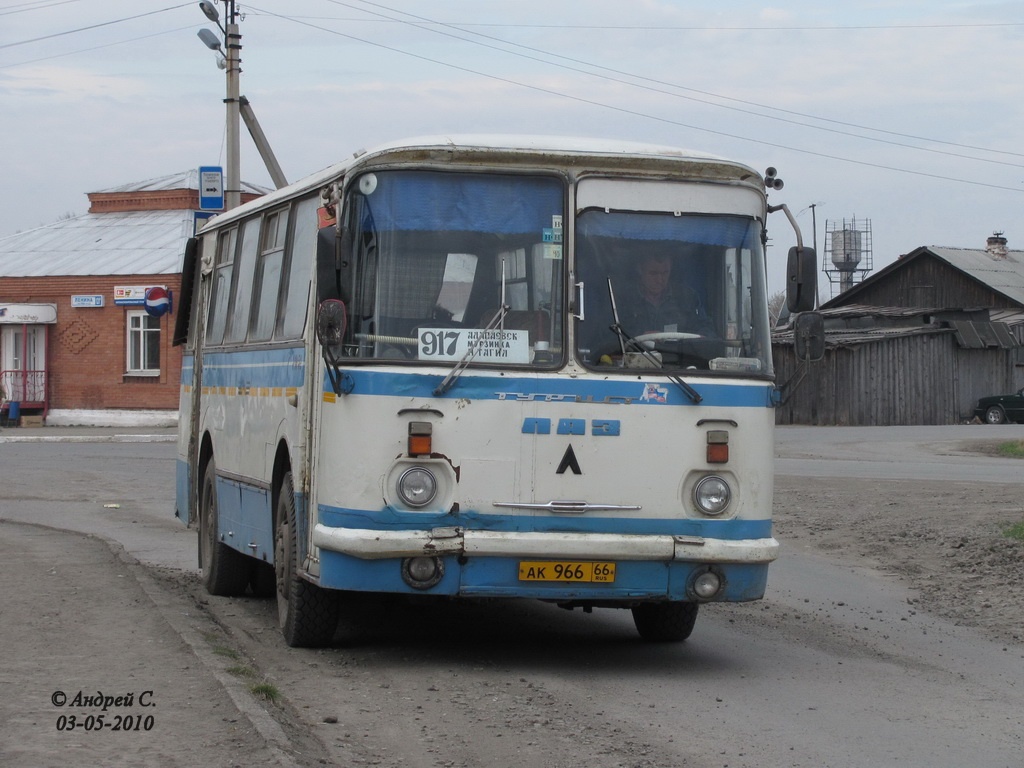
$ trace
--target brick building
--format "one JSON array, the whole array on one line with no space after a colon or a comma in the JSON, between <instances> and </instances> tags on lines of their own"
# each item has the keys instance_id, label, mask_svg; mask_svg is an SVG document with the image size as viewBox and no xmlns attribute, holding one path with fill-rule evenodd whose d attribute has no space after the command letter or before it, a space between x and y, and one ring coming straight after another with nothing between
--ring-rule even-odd
<instances>
[{"instance_id":1,"label":"brick building","mask_svg":"<svg viewBox=\"0 0 1024 768\"><path fill-rule=\"evenodd\" d=\"M193 171L88 194L90 205L88 213L0 239L0 385L1 419L8 422L12 402L21 415L41 417L49 423L121 423L134 417L176 414L182 352L171 345L182 259L186 242L207 214L198 212L198 171ZM146 305L147 290L160 287L168 292L170 311L158 317ZM243 203L267 191L244 184ZM157 292L150 292L151 304L158 304Z\"/></svg>"}]
</instances>

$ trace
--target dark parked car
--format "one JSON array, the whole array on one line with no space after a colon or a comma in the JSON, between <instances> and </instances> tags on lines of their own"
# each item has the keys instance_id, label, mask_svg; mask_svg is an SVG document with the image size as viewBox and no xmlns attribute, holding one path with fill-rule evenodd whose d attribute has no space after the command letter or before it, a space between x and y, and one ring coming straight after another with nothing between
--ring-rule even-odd
<instances>
[{"instance_id":1,"label":"dark parked car","mask_svg":"<svg viewBox=\"0 0 1024 768\"><path fill-rule=\"evenodd\" d=\"M1024 422L1024 387L1014 394L984 397L979 400L974 412L976 417L990 424L1002 424L1008 422Z\"/></svg>"}]
</instances>

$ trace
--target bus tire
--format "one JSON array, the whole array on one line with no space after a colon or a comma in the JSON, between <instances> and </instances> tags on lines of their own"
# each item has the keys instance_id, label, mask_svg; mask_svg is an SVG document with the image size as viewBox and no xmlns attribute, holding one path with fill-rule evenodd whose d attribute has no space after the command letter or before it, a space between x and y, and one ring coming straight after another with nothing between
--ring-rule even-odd
<instances>
[{"instance_id":1,"label":"bus tire","mask_svg":"<svg viewBox=\"0 0 1024 768\"><path fill-rule=\"evenodd\" d=\"M219 525L216 485L216 469L212 456L205 467L200 493L199 516L199 532L200 564L204 586L209 594L220 596L236 596L244 594L249 584L252 566L249 558L220 541L218 537Z\"/></svg>"},{"instance_id":2,"label":"bus tire","mask_svg":"<svg viewBox=\"0 0 1024 768\"><path fill-rule=\"evenodd\" d=\"M685 640L692 634L700 604L691 602L673 601L671 602L645 603L633 607L632 612L635 626L642 639L651 642L677 642Z\"/></svg>"},{"instance_id":3,"label":"bus tire","mask_svg":"<svg viewBox=\"0 0 1024 768\"><path fill-rule=\"evenodd\" d=\"M298 573L298 553L297 524L292 475L287 471L282 481L276 504L275 555L276 592L279 624L286 643L292 647L315 647L328 644L333 638L337 626L339 605L335 595L300 577Z\"/></svg>"}]
</instances>

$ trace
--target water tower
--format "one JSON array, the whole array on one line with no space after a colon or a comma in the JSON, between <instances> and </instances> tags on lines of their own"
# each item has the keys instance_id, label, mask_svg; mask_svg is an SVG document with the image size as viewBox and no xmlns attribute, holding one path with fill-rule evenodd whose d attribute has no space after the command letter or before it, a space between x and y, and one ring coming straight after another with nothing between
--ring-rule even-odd
<instances>
[{"instance_id":1,"label":"water tower","mask_svg":"<svg viewBox=\"0 0 1024 768\"><path fill-rule=\"evenodd\" d=\"M828 277L831 285L831 297L835 297L863 280L872 268L872 241L870 220L859 220L855 217L849 220L843 218L842 222L825 220L825 247L823 253L822 269Z\"/></svg>"}]
</instances>

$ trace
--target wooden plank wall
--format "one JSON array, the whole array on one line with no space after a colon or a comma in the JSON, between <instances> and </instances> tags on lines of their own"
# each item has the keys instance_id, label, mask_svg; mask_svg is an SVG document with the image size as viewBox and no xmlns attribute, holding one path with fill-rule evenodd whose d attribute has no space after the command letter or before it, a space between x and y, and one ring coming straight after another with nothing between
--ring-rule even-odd
<instances>
[{"instance_id":1,"label":"wooden plank wall","mask_svg":"<svg viewBox=\"0 0 1024 768\"><path fill-rule=\"evenodd\" d=\"M1024 385L1024 356L1021 349L961 349L951 331L938 333L894 337L843 346L829 346L823 360L810 365L801 383L776 411L776 424L873 426L894 425L941 425L963 423L971 419L976 399L986 395L1012 392ZM781 385L798 373L792 345L773 344L773 352L777 383ZM1016 328L1018 339L1023 342L1024 329Z\"/></svg>"}]
</instances>

